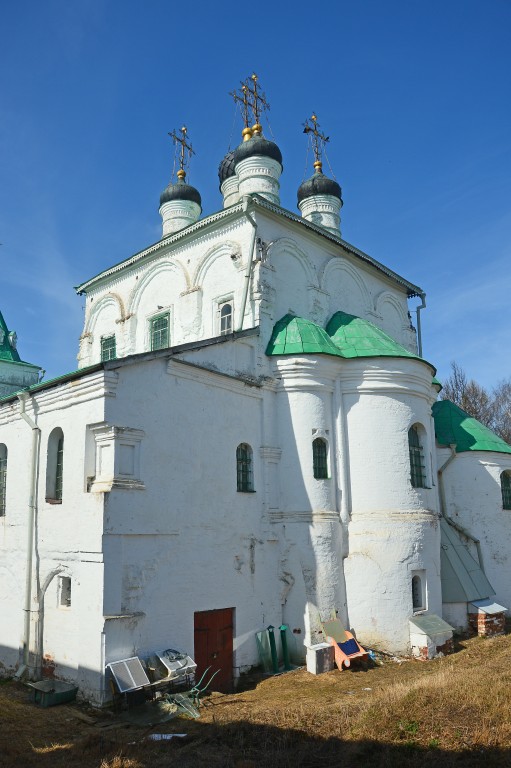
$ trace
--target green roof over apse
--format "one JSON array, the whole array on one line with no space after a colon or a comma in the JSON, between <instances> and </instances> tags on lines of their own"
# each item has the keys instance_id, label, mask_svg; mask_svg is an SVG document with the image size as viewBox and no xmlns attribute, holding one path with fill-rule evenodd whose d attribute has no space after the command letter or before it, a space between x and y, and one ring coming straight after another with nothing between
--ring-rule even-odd
<instances>
[{"instance_id":1,"label":"green roof over apse","mask_svg":"<svg viewBox=\"0 0 511 768\"><path fill-rule=\"evenodd\" d=\"M511 446L482 424L449 400L443 400L435 402L432 409L434 419L436 438L441 445L450 445L455 444L457 453L469 451L487 451L511 454Z\"/></svg>"},{"instance_id":2,"label":"green roof over apse","mask_svg":"<svg viewBox=\"0 0 511 768\"><path fill-rule=\"evenodd\" d=\"M16 349L11 345L9 337L9 330L0 311L0 360L5 360L11 362L21 362L20 357Z\"/></svg>"},{"instance_id":3,"label":"green roof over apse","mask_svg":"<svg viewBox=\"0 0 511 768\"><path fill-rule=\"evenodd\" d=\"M341 352L332 341L325 330L311 321L288 313L276 323L266 350L266 355L279 355L309 353L319 353L343 357Z\"/></svg>"},{"instance_id":4,"label":"green roof over apse","mask_svg":"<svg viewBox=\"0 0 511 768\"><path fill-rule=\"evenodd\" d=\"M372 323L361 318L338 310L332 317L326 327L326 332L331 338L335 345L341 350L342 356L346 358L375 357L387 356L392 357L402 357L420 359L417 355L409 351Z\"/></svg>"}]
</instances>

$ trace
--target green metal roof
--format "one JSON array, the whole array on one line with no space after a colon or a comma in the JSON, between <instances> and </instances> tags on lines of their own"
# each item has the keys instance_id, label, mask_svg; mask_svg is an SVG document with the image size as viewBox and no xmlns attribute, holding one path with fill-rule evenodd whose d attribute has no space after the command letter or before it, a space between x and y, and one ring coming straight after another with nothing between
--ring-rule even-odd
<instances>
[{"instance_id":1,"label":"green metal roof","mask_svg":"<svg viewBox=\"0 0 511 768\"><path fill-rule=\"evenodd\" d=\"M266 350L267 355L276 355L317 353L343 357L341 352L332 341L325 330L311 321L288 313L276 323Z\"/></svg>"},{"instance_id":2,"label":"green metal roof","mask_svg":"<svg viewBox=\"0 0 511 768\"><path fill-rule=\"evenodd\" d=\"M334 343L341 351L343 357L348 358L389 356L390 357L403 357L420 359L417 355L409 351L372 323L354 315L339 311L334 314L327 325L326 331Z\"/></svg>"},{"instance_id":3,"label":"green metal roof","mask_svg":"<svg viewBox=\"0 0 511 768\"><path fill-rule=\"evenodd\" d=\"M434 403L432 410L434 419L436 438L441 445L450 445L455 444L457 453L469 451L487 451L511 454L511 446L482 424L449 400L442 400Z\"/></svg>"},{"instance_id":4,"label":"green metal roof","mask_svg":"<svg viewBox=\"0 0 511 768\"><path fill-rule=\"evenodd\" d=\"M0 342L0 360L5 360L11 362L21 362L20 357L16 349L10 344L9 337L9 330L0 311L0 338L4 336Z\"/></svg>"},{"instance_id":5,"label":"green metal roof","mask_svg":"<svg viewBox=\"0 0 511 768\"><path fill-rule=\"evenodd\" d=\"M448 522L444 517L440 519L441 536L441 573L442 601L445 603L470 602L494 595L495 591L478 563L469 552L468 547L461 539L458 533Z\"/></svg>"},{"instance_id":6,"label":"green metal roof","mask_svg":"<svg viewBox=\"0 0 511 768\"><path fill-rule=\"evenodd\" d=\"M441 382L435 377L433 377L432 381L432 385L437 386L440 388L439 391L444 388Z\"/></svg>"},{"instance_id":7,"label":"green metal roof","mask_svg":"<svg viewBox=\"0 0 511 768\"><path fill-rule=\"evenodd\" d=\"M330 320L325 330L311 321L288 313L276 323L266 350L266 355L307 354L326 354L347 359L366 357L401 357L422 360L416 354L412 353L370 322L344 312L336 312Z\"/></svg>"}]
</instances>

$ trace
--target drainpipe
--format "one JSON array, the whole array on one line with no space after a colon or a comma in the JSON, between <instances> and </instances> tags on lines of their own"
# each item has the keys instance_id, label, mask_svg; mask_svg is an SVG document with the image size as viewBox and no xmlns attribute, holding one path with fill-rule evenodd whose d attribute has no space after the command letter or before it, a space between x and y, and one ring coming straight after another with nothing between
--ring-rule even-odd
<instances>
[{"instance_id":1,"label":"drainpipe","mask_svg":"<svg viewBox=\"0 0 511 768\"><path fill-rule=\"evenodd\" d=\"M20 415L32 430L32 443L30 473L30 489L28 509L28 529L26 563L26 575L24 617L23 656L23 665L16 675L20 678L29 667L30 627L31 621L32 579L34 536L37 501L37 482L39 459L40 436L41 430L30 417L26 414L25 409L28 397L27 393L19 393L18 397L20 404Z\"/></svg>"},{"instance_id":2,"label":"drainpipe","mask_svg":"<svg viewBox=\"0 0 511 768\"><path fill-rule=\"evenodd\" d=\"M245 280L243 288L243 292L241 306L241 310L238 324L237 331L241 331L243 327L244 316L245 312L248 295L248 292L253 269L255 248L257 229L257 225L254 219L248 214L248 207L252 200L248 194L243 197L243 205L242 209L243 213L253 227L249 251L248 262L245 274Z\"/></svg>"},{"instance_id":3,"label":"drainpipe","mask_svg":"<svg viewBox=\"0 0 511 768\"><path fill-rule=\"evenodd\" d=\"M418 349L418 353L419 357L422 357L422 343L421 322L420 311L426 307L426 295L423 291L420 295L422 302L416 309L417 321L417 333Z\"/></svg>"},{"instance_id":4,"label":"drainpipe","mask_svg":"<svg viewBox=\"0 0 511 768\"><path fill-rule=\"evenodd\" d=\"M448 523L460 533L473 542L476 546L480 568L484 572L480 542L480 540L471 535L467 530L452 519L447 513L446 508L445 493L443 481L443 472L456 456L456 444L450 444L449 447L452 453L438 470L439 490L441 513Z\"/></svg>"}]
</instances>

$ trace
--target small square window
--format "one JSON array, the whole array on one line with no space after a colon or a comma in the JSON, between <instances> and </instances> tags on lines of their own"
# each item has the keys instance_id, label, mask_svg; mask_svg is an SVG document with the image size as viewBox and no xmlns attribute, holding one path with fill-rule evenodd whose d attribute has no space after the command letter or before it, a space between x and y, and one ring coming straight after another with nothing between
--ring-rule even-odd
<instances>
[{"instance_id":1,"label":"small square window","mask_svg":"<svg viewBox=\"0 0 511 768\"><path fill-rule=\"evenodd\" d=\"M59 582L59 607L67 608L71 606L71 577L60 577Z\"/></svg>"},{"instance_id":2,"label":"small square window","mask_svg":"<svg viewBox=\"0 0 511 768\"><path fill-rule=\"evenodd\" d=\"M151 350L154 351L160 349L168 348L170 344L170 336L169 332L170 324L170 315L168 314L160 315L150 320L150 332Z\"/></svg>"},{"instance_id":3,"label":"small square window","mask_svg":"<svg viewBox=\"0 0 511 768\"><path fill-rule=\"evenodd\" d=\"M116 339L114 334L113 336L105 337L101 339L101 362L116 359Z\"/></svg>"}]
</instances>

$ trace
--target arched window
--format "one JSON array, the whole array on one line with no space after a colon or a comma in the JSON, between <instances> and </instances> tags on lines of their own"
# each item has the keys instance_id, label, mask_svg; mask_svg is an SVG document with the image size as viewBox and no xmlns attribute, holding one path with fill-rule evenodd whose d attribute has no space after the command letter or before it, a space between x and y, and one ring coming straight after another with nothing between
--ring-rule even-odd
<instances>
[{"instance_id":1,"label":"arched window","mask_svg":"<svg viewBox=\"0 0 511 768\"><path fill-rule=\"evenodd\" d=\"M252 449L249 444L243 443L237 447L236 453L237 473L237 491L242 492L254 492L253 477L253 454Z\"/></svg>"},{"instance_id":2,"label":"arched window","mask_svg":"<svg viewBox=\"0 0 511 768\"><path fill-rule=\"evenodd\" d=\"M226 335L232 333L232 304L228 302L221 305L220 312L220 335Z\"/></svg>"},{"instance_id":3,"label":"arched window","mask_svg":"<svg viewBox=\"0 0 511 768\"><path fill-rule=\"evenodd\" d=\"M505 470L501 475L501 486L503 509L511 510L511 472Z\"/></svg>"},{"instance_id":4,"label":"arched window","mask_svg":"<svg viewBox=\"0 0 511 768\"><path fill-rule=\"evenodd\" d=\"M424 597L423 593L422 580L420 576L416 574L412 578L412 595L413 611L424 610Z\"/></svg>"},{"instance_id":5,"label":"arched window","mask_svg":"<svg viewBox=\"0 0 511 768\"><path fill-rule=\"evenodd\" d=\"M63 466L64 444L64 436L61 428L57 427L50 434L48 441L46 477L46 501L53 503L61 503L63 490Z\"/></svg>"},{"instance_id":6,"label":"arched window","mask_svg":"<svg viewBox=\"0 0 511 768\"><path fill-rule=\"evenodd\" d=\"M325 440L321 438L315 438L312 444L313 452L313 473L315 479L324 479L328 478L327 448L327 444Z\"/></svg>"},{"instance_id":7,"label":"arched window","mask_svg":"<svg viewBox=\"0 0 511 768\"><path fill-rule=\"evenodd\" d=\"M0 444L0 516L5 516L6 512L6 491L7 469L7 448L4 444Z\"/></svg>"},{"instance_id":8,"label":"arched window","mask_svg":"<svg viewBox=\"0 0 511 768\"><path fill-rule=\"evenodd\" d=\"M408 437L410 464L410 477L412 486L418 488L426 488L425 475L425 469L423 451L419 436L418 425L413 425L408 432Z\"/></svg>"}]
</instances>

